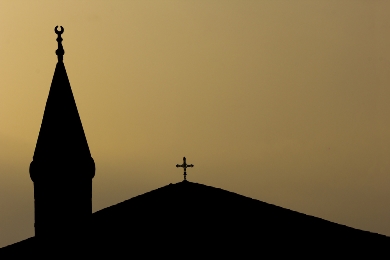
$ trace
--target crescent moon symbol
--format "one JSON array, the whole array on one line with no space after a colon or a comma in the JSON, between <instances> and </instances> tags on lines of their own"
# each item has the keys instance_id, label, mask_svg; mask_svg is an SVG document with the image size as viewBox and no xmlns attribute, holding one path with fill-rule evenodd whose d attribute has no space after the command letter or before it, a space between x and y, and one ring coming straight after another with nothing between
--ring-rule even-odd
<instances>
[{"instance_id":1,"label":"crescent moon symbol","mask_svg":"<svg viewBox=\"0 0 390 260\"><path fill-rule=\"evenodd\" d=\"M56 26L55 29L55 33L60 35L61 34L64 32L64 28L61 26L60 25L61 31L58 31L57 27L58 29L58 26Z\"/></svg>"}]
</instances>

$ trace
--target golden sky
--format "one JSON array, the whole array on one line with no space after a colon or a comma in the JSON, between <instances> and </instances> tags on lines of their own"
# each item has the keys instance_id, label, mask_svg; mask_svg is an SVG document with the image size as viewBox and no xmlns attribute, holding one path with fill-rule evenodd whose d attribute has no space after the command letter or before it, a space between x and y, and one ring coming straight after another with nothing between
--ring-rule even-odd
<instances>
[{"instance_id":1,"label":"golden sky","mask_svg":"<svg viewBox=\"0 0 390 260\"><path fill-rule=\"evenodd\" d=\"M92 155L97 168L93 184L93 211L98 210L167 184L181 181L183 171L175 167L185 155L195 167L188 170L188 180L228 190L263 201L353 227L390 236L390 101L390 1L327 0L263 1L235 0L181 1L27 1L4 0L0 4L0 247L34 236L33 186L28 170L33 154L57 58L55 52L57 45L54 26L64 26L63 45L65 50L64 61Z\"/></svg>"}]
</instances>

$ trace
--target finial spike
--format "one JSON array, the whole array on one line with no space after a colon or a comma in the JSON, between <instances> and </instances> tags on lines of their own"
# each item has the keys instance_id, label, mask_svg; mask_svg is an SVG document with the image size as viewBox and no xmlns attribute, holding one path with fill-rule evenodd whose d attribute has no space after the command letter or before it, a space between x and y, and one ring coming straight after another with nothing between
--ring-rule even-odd
<instances>
[{"instance_id":1,"label":"finial spike","mask_svg":"<svg viewBox=\"0 0 390 260\"><path fill-rule=\"evenodd\" d=\"M61 31L58 30L58 26L56 26L54 30L55 32L58 36L56 40L58 43L58 48L55 53L58 57L58 61L61 61L62 63L63 57L63 56L65 52L62 45L62 39L61 35L64 31L64 28L61 26L60 25Z\"/></svg>"}]
</instances>

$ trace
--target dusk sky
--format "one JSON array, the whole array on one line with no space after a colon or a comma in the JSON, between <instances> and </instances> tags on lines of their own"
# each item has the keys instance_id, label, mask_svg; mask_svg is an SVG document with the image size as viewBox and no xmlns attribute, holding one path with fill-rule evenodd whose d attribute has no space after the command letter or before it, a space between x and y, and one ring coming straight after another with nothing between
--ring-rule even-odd
<instances>
[{"instance_id":1,"label":"dusk sky","mask_svg":"<svg viewBox=\"0 0 390 260\"><path fill-rule=\"evenodd\" d=\"M34 236L34 196L29 171L57 58L55 54L57 47L55 26L63 26L64 62L91 152L96 164L96 174L93 180L93 212L165 185L183 180L183 170L175 167L186 155L187 163L196 165L187 171L189 181L217 187L286 208L356 228L390 236L390 1L337 0L251 1L247 0L107 1L28 1L2 0L0 7L0 247Z\"/></svg>"}]
</instances>

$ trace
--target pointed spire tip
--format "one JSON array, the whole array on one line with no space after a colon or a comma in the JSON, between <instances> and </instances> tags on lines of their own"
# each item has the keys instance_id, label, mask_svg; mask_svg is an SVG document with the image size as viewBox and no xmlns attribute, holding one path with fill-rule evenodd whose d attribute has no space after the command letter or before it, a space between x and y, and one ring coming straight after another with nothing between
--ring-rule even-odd
<instances>
[{"instance_id":1,"label":"pointed spire tip","mask_svg":"<svg viewBox=\"0 0 390 260\"><path fill-rule=\"evenodd\" d=\"M64 31L64 28L61 26L60 25L61 31L58 30L58 26L57 25L54 29L55 32L58 36L56 40L58 43L58 48L55 53L58 57L58 60L59 62L63 60L63 56L65 52L62 45L62 39L61 35Z\"/></svg>"}]
</instances>

